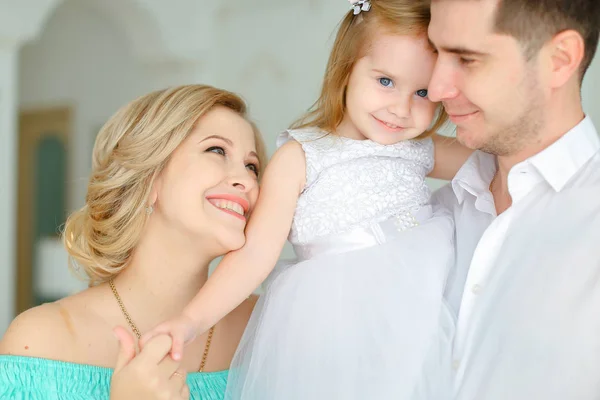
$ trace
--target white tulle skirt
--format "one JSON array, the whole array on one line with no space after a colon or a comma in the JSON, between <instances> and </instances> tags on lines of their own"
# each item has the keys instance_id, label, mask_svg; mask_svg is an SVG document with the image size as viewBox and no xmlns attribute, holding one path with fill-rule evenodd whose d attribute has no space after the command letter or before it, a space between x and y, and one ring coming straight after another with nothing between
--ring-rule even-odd
<instances>
[{"instance_id":1,"label":"white tulle skirt","mask_svg":"<svg viewBox=\"0 0 600 400\"><path fill-rule=\"evenodd\" d=\"M448 269L453 260L453 227L449 216L436 216L413 228L387 236L385 243L341 252L323 252L303 261L280 263L267 281L265 293L258 302L231 365L226 395L226 399L258 400L381 399L443 399L448 397L451 371L451 343L454 331L454 321L442 299Z\"/></svg>"}]
</instances>

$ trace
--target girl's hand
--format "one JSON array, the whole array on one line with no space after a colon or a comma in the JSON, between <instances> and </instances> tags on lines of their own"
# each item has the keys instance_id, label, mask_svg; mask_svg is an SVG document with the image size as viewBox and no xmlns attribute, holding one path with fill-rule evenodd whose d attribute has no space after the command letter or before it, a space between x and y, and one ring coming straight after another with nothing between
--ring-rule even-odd
<instances>
[{"instance_id":1,"label":"girl's hand","mask_svg":"<svg viewBox=\"0 0 600 400\"><path fill-rule=\"evenodd\" d=\"M196 325L192 319L185 315L182 314L177 317L160 324L147 333L143 335L140 341L140 348L143 349L148 341L154 337L162 334L166 334L170 336L172 340L171 357L176 361L180 361L183 356L183 347L195 339L197 334L197 329Z\"/></svg>"}]
</instances>

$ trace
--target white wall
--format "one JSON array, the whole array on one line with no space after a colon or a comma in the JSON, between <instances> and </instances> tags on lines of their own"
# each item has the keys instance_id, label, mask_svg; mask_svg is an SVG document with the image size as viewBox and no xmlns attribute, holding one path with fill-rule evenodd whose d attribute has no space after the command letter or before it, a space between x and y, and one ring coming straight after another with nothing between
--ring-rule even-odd
<instances>
[{"instance_id":1,"label":"white wall","mask_svg":"<svg viewBox=\"0 0 600 400\"><path fill-rule=\"evenodd\" d=\"M215 74L215 84L239 93L249 102L251 114L260 126L271 154L275 147L275 137L311 106L318 96L330 48L333 42L335 28L347 9L347 2L322 2L327 4L306 1L293 3L288 6L263 9L257 9L223 15L219 25L220 31L217 37L219 51L216 55L216 63L218 70Z\"/></svg>"},{"instance_id":2,"label":"white wall","mask_svg":"<svg viewBox=\"0 0 600 400\"><path fill-rule=\"evenodd\" d=\"M16 198L16 162L17 146L16 139L12 133L16 126L16 114L17 106L15 101L16 85L14 81L17 71L17 62L15 49L8 46L0 46L0 183L1 187L0 204L0 335L10 322L15 305L15 270L11 267L15 264L16 240L14 235Z\"/></svg>"},{"instance_id":3,"label":"white wall","mask_svg":"<svg viewBox=\"0 0 600 400\"><path fill-rule=\"evenodd\" d=\"M143 64L135 57L132 44L120 25L88 1L69 0L59 7L48 21L38 40L23 47L20 59L20 107L29 108L59 104L71 104L76 107L71 168L72 193L69 198L72 209L81 205L85 195L86 179L90 169L90 151L95 131L117 108L137 96L157 88L180 83L203 82L238 92L248 101L252 115L259 124L271 154L274 149L275 137L308 108L316 99L336 26L347 8L345 3L336 2L334 7L303 2L264 9L231 7L218 12L219 23L213 37L203 40L215 40L209 51L204 50L205 55L193 54L203 62L185 67L172 64ZM250 31L252 40L246 39ZM308 21L315 25L309 28Z\"/></svg>"},{"instance_id":4,"label":"white wall","mask_svg":"<svg viewBox=\"0 0 600 400\"><path fill-rule=\"evenodd\" d=\"M49 19L38 40L23 47L20 56L20 69L19 92L21 108L32 108L56 105L72 105L75 111L70 156L70 182L69 208L73 209L82 205L85 197L87 178L91 169L91 149L98 129L118 108L134 98L151 90L186 80L177 69L166 69L143 64L135 58L132 46L122 28L90 3L72 0L61 5Z\"/></svg>"},{"instance_id":5,"label":"white wall","mask_svg":"<svg viewBox=\"0 0 600 400\"><path fill-rule=\"evenodd\" d=\"M584 109L587 115L589 115L594 122L597 130L600 130L600 44L596 56L587 72L583 83L582 92L582 96Z\"/></svg>"}]
</instances>

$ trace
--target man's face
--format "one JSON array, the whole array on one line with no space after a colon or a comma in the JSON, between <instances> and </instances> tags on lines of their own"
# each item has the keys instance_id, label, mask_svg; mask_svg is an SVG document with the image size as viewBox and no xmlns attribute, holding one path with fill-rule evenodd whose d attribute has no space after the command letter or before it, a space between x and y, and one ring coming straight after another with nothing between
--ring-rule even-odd
<instances>
[{"instance_id":1,"label":"man's face","mask_svg":"<svg viewBox=\"0 0 600 400\"><path fill-rule=\"evenodd\" d=\"M433 102L442 101L453 123L457 125L457 139L466 146L503 156L514 154L522 149L536 137L543 119L545 97L536 63L537 57L528 61L520 44L514 37L493 33L497 0L433 0L431 8L432 17L429 29L429 38L440 54L429 86L429 97Z\"/></svg>"}]
</instances>

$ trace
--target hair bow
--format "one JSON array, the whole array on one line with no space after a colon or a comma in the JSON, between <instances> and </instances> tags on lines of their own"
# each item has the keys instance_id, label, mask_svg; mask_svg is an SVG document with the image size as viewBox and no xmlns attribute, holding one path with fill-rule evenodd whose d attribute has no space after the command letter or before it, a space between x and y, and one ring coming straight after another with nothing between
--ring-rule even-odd
<instances>
[{"instance_id":1,"label":"hair bow","mask_svg":"<svg viewBox=\"0 0 600 400\"><path fill-rule=\"evenodd\" d=\"M349 0L351 7L353 10L353 14L356 15L360 14L362 11L366 12L370 10L371 6L371 4L370 0Z\"/></svg>"}]
</instances>

